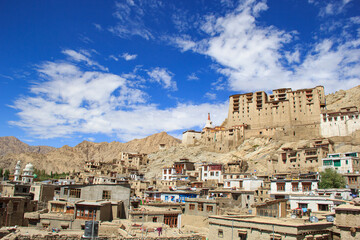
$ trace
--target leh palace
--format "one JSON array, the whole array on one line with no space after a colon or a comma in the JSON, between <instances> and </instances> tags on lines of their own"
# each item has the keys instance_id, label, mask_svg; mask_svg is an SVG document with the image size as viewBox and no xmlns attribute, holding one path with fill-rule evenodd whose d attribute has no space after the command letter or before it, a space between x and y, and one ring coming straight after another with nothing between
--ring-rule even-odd
<instances>
[{"instance_id":1,"label":"leh palace","mask_svg":"<svg viewBox=\"0 0 360 240\"><path fill-rule=\"evenodd\" d=\"M0 165L9 172L2 175L0 203L0 236L4 239L236 239L316 240L360 239L360 201L359 197L360 181L360 124L358 102L352 101L360 92L359 86L346 91L352 100L336 105L342 98L335 94L326 96L323 85L312 88L294 90L290 88L274 89L271 94L263 91L230 95L228 114L220 126L214 126L209 112L202 131L190 130L183 132L182 141L163 133L155 134L146 138L126 143L98 143L84 142L72 148L67 146L59 149L48 149L41 153L27 152L3 154L0 160L12 164ZM14 138L3 139L7 146L19 144Z\"/></svg>"},{"instance_id":2,"label":"leh palace","mask_svg":"<svg viewBox=\"0 0 360 240\"><path fill-rule=\"evenodd\" d=\"M217 151L228 151L238 146L246 139L254 137L268 137L276 139L282 139L290 141L301 139L307 139L324 138L338 136L347 136L360 129L359 112L356 106L350 106L342 108L337 111L327 111L326 106L325 95L323 86L318 86L311 89L301 89L293 91L292 89L288 88L273 90L273 94L269 95L262 91L251 93L233 95L229 97L230 102L229 107L228 118L223 122L221 126L213 126L209 116L205 126L201 132L190 130L183 133L183 144L190 145L199 143L207 145Z\"/></svg>"}]
</instances>

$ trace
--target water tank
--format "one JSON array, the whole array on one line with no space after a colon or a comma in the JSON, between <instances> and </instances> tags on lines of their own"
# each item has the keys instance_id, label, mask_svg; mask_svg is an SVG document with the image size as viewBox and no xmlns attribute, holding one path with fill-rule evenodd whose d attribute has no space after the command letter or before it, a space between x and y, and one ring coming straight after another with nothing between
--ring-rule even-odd
<instances>
[{"instance_id":1,"label":"water tank","mask_svg":"<svg viewBox=\"0 0 360 240\"><path fill-rule=\"evenodd\" d=\"M86 221L85 224L85 228L83 238L87 238L91 239L93 236L94 238L98 237L98 228L99 222L97 221Z\"/></svg>"},{"instance_id":2,"label":"water tank","mask_svg":"<svg viewBox=\"0 0 360 240\"><path fill-rule=\"evenodd\" d=\"M326 220L329 222L334 222L334 216L330 215L328 215L327 217L326 215Z\"/></svg>"}]
</instances>

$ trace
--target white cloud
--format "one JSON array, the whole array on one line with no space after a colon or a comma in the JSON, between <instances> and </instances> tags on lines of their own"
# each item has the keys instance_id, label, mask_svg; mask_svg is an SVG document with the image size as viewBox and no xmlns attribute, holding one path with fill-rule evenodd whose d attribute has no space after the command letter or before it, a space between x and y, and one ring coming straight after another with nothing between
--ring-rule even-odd
<instances>
[{"instance_id":1,"label":"white cloud","mask_svg":"<svg viewBox=\"0 0 360 240\"><path fill-rule=\"evenodd\" d=\"M215 93L211 93L207 92L204 97L211 100L214 100L218 97L217 96Z\"/></svg>"},{"instance_id":2,"label":"white cloud","mask_svg":"<svg viewBox=\"0 0 360 240\"><path fill-rule=\"evenodd\" d=\"M133 60L137 58L137 54L134 54L124 53L120 56L127 61Z\"/></svg>"},{"instance_id":3,"label":"white cloud","mask_svg":"<svg viewBox=\"0 0 360 240\"><path fill-rule=\"evenodd\" d=\"M117 61L119 60L116 56L112 55L109 55L109 58L114 60Z\"/></svg>"},{"instance_id":4,"label":"white cloud","mask_svg":"<svg viewBox=\"0 0 360 240\"><path fill-rule=\"evenodd\" d=\"M217 71L227 77L228 84L212 83L217 90L222 90L226 86L235 91L250 91L263 90L267 91L278 88L285 87L299 88L312 87L323 84L329 93L341 88L350 88L360 83L359 67L360 69L359 41L357 37L344 33L336 38L321 38L311 46L293 48L292 42L299 33L295 31L287 32L278 29L273 26L259 25L256 20L257 16L268 8L264 1L256 1L250 0L241 2L236 10L223 16L207 16L206 21L201 28L208 36L196 42L187 36L183 39L177 37L173 43L183 51L190 50L210 57L218 64Z\"/></svg>"},{"instance_id":5,"label":"white cloud","mask_svg":"<svg viewBox=\"0 0 360 240\"><path fill-rule=\"evenodd\" d=\"M73 60L79 62L84 62L89 66L94 66L104 71L108 71L108 69L98 63L97 62L90 59L91 55L91 54L89 51L83 50L81 52L77 52L73 50L69 49L65 49L67 50L63 50L62 53L68 56Z\"/></svg>"},{"instance_id":6,"label":"white cloud","mask_svg":"<svg viewBox=\"0 0 360 240\"><path fill-rule=\"evenodd\" d=\"M150 71L147 72L150 77L150 79L151 81L159 83L163 88L171 90L177 90L177 86L176 82L172 80L174 74L164 68L160 68L158 67Z\"/></svg>"},{"instance_id":7,"label":"white cloud","mask_svg":"<svg viewBox=\"0 0 360 240\"><path fill-rule=\"evenodd\" d=\"M314 4L315 6L319 6L320 9L319 14L319 15L323 17L331 15L336 15L342 13L345 9L346 5L352 1L353 0L329 0L325 1L319 0L310 0L308 1L310 4Z\"/></svg>"},{"instance_id":8,"label":"white cloud","mask_svg":"<svg viewBox=\"0 0 360 240\"><path fill-rule=\"evenodd\" d=\"M199 80L199 76L198 78L195 73L193 73L187 76L187 80L191 81L195 81Z\"/></svg>"},{"instance_id":9,"label":"white cloud","mask_svg":"<svg viewBox=\"0 0 360 240\"><path fill-rule=\"evenodd\" d=\"M147 102L147 94L141 90L131 87L131 82L125 78L114 74L94 71L84 71L70 63L64 62L47 62L39 66L37 70L41 76L42 80L31 86L29 95L21 97L15 101L12 107L18 110L19 121L11 121L10 124L26 129L32 136L45 139L59 137L69 137L81 134L101 134L116 135L119 139L124 141L147 136L156 132L165 131L169 132L203 127L208 112L212 113L213 122L220 124L226 116L228 103L194 105L190 104L180 104L171 108L159 109L156 105ZM154 77L164 81L162 74L168 72L158 68ZM172 85L170 80L167 84Z\"/></svg>"},{"instance_id":10,"label":"white cloud","mask_svg":"<svg viewBox=\"0 0 360 240\"><path fill-rule=\"evenodd\" d=\"M101 25L96 23L93 23L94 26L97 30L102 31L103 29Z\"/></svg>"},{"instance_id":11,"label":"white cloud","mask_svg":"<svg viewBox=\"0 0 360 240\"><path fill-rule=\"evenodd\" d=\"M146 4L140 1L137 5L134 1L127 1L125 2L116 2L116 10L114 14L113 14L118 21L116 25L109 28L109 31L122 38L128 38L132 36L139 36L145 39L149 40L154 38L148 27L146 26L144 20L143 22L144 10L142 4ZM150 8L153 5L149 5Z\"/></svg>"}]
</instances>

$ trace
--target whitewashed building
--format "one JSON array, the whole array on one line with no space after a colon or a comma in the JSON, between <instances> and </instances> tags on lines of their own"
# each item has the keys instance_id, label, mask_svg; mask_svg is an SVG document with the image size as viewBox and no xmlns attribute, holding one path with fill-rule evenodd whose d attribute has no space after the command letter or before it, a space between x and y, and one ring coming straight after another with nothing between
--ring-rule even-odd
<instances>
[{"instance_id":1,"label":"whitewashed building","mask_svg":"<svg viewBox=\"0 0 360 240\"><path fill-rule=\"evenodd\" d=\"M278 180L271 180L270 187L270 196L274 198L281 198L287 195L294 194L302 195L303 194L313 194L316 189L318 189L318 184L319 180L311 179L302 179L298 180L288 179L280 179Z\"/></svg>"},{"instance_id":2,"label":"whitewashed building","mask_svg":"<svg viewBox=\"0 0 360 240\"><path fill-rule=\"evenodd\" d=\"M358 171L360 171L360 165L358 152L349 152L347 153L338 153L328 154L327 157L322 159L322 165L321 170L324 171L328 168L331 168L342 174L350 173L354 173Z\"/></svg>"},{"instance_id":3,"label":"whitewashed building","mask_svg":"<svg viewBox=\"0 0 360 240\"><path fill-rule=\"evenodd\" d=\"M353 107L349 107L341 108L340 111L334 112L335 111L329 112L329 111L321 113L320 125L321 136L325 137L342 136L347 136L351 134L357 130L360 130L360 126L359 111L354 105Z\"/></svg>"},{"instance_id":4,"label":"whitewashed building","mask_svg":"<svg viewBox=\"0 0 360 240\"><path fill-rule=\"evenodd\" d=\"M173 179L173 175L177 174L176 173L176 172L175 168L171 167L166 167L162 168L162 176L161 180L171 181Z\"/></svg>"},{"instance_id":5,"label":"whitewashed building","mask_svg":"<svg viewBox=\"0 0 360 240\"><path fill-rule=\"evenodd\" d=\"M252 191L256 190L263 185L263 179L253 178L230 178L228 179L224 179L224 188L239 189L241 189L247 191Z\"/></svg>"},{"instance_id":6,"label":"whitewashed building","mask_svg":"<svg viewBox=\"0 0 360 240\"><path fill-rule=\"evenodd\" d=\"M208 163L210 164L204 164L200 167L201 175L201 179L202 181L215 180L219 182L222 182L222 164Z\"/></svg>"}]
</instances>

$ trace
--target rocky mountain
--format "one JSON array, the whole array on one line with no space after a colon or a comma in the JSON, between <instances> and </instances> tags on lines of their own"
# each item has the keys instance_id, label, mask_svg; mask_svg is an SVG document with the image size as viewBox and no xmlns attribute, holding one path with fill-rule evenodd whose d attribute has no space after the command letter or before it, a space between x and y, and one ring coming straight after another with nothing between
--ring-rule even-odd
<instances>
[{"instance_id":1,"label":"rocky mountain","mask_svg":"<svg viewBox=\"0 0 360 240\"><path fill-rule=\"evenodd\" d=\"M326 95L326 99L327 109L330 110L338 110L343 107L358 106L356 107L360 108L360 85L355 87L348 90L341 90L337 91L334 93Z\"/></svg>"},{"instance_id":2,"label":"rocky mountain","mask_svg":"<svg viewBox=\"0 0 360 240\"><path fill-rule=\"evenodd\" d=\"M38 153L43 153L43 154L51 151L55 149L55 148L47 146L31 146L27 144L12 136L8 136L4 137L0 137L0 156L2 156L11 153L17 153L17 154L29 152Z\"/></svg>"},{"instance_id":3,"label":"rocky mountain","mask_svg":"<svg viewBox=\"0 0 360 240\"><path fill-rule=\"evenodd\" d=\"M35 168L46 170L48 172L65 172L82 169L85 159L107 161L119 158L120 152L124 151L129 152L151 153L159 150L159 145L164 144L168 148L178 145L181 141L163 132L141 139L136 139L126 143L114 142L109 143L105 142L99 143L84 141L74 147L71 147L66 145L57 149L52 147L52 151L45 152L37 151L29 151L33 148L13 137L6 137L2 139L4 143L1 145L4 153L0 158L0 168L8 168L13 169L17 160L21 160L23 165L28 162L32 162ZM17 143L17 145L8 143L5 139L8 139ZM6 149L6 146L11 146L11 149Z\"/></svg>"}]
</instances>

